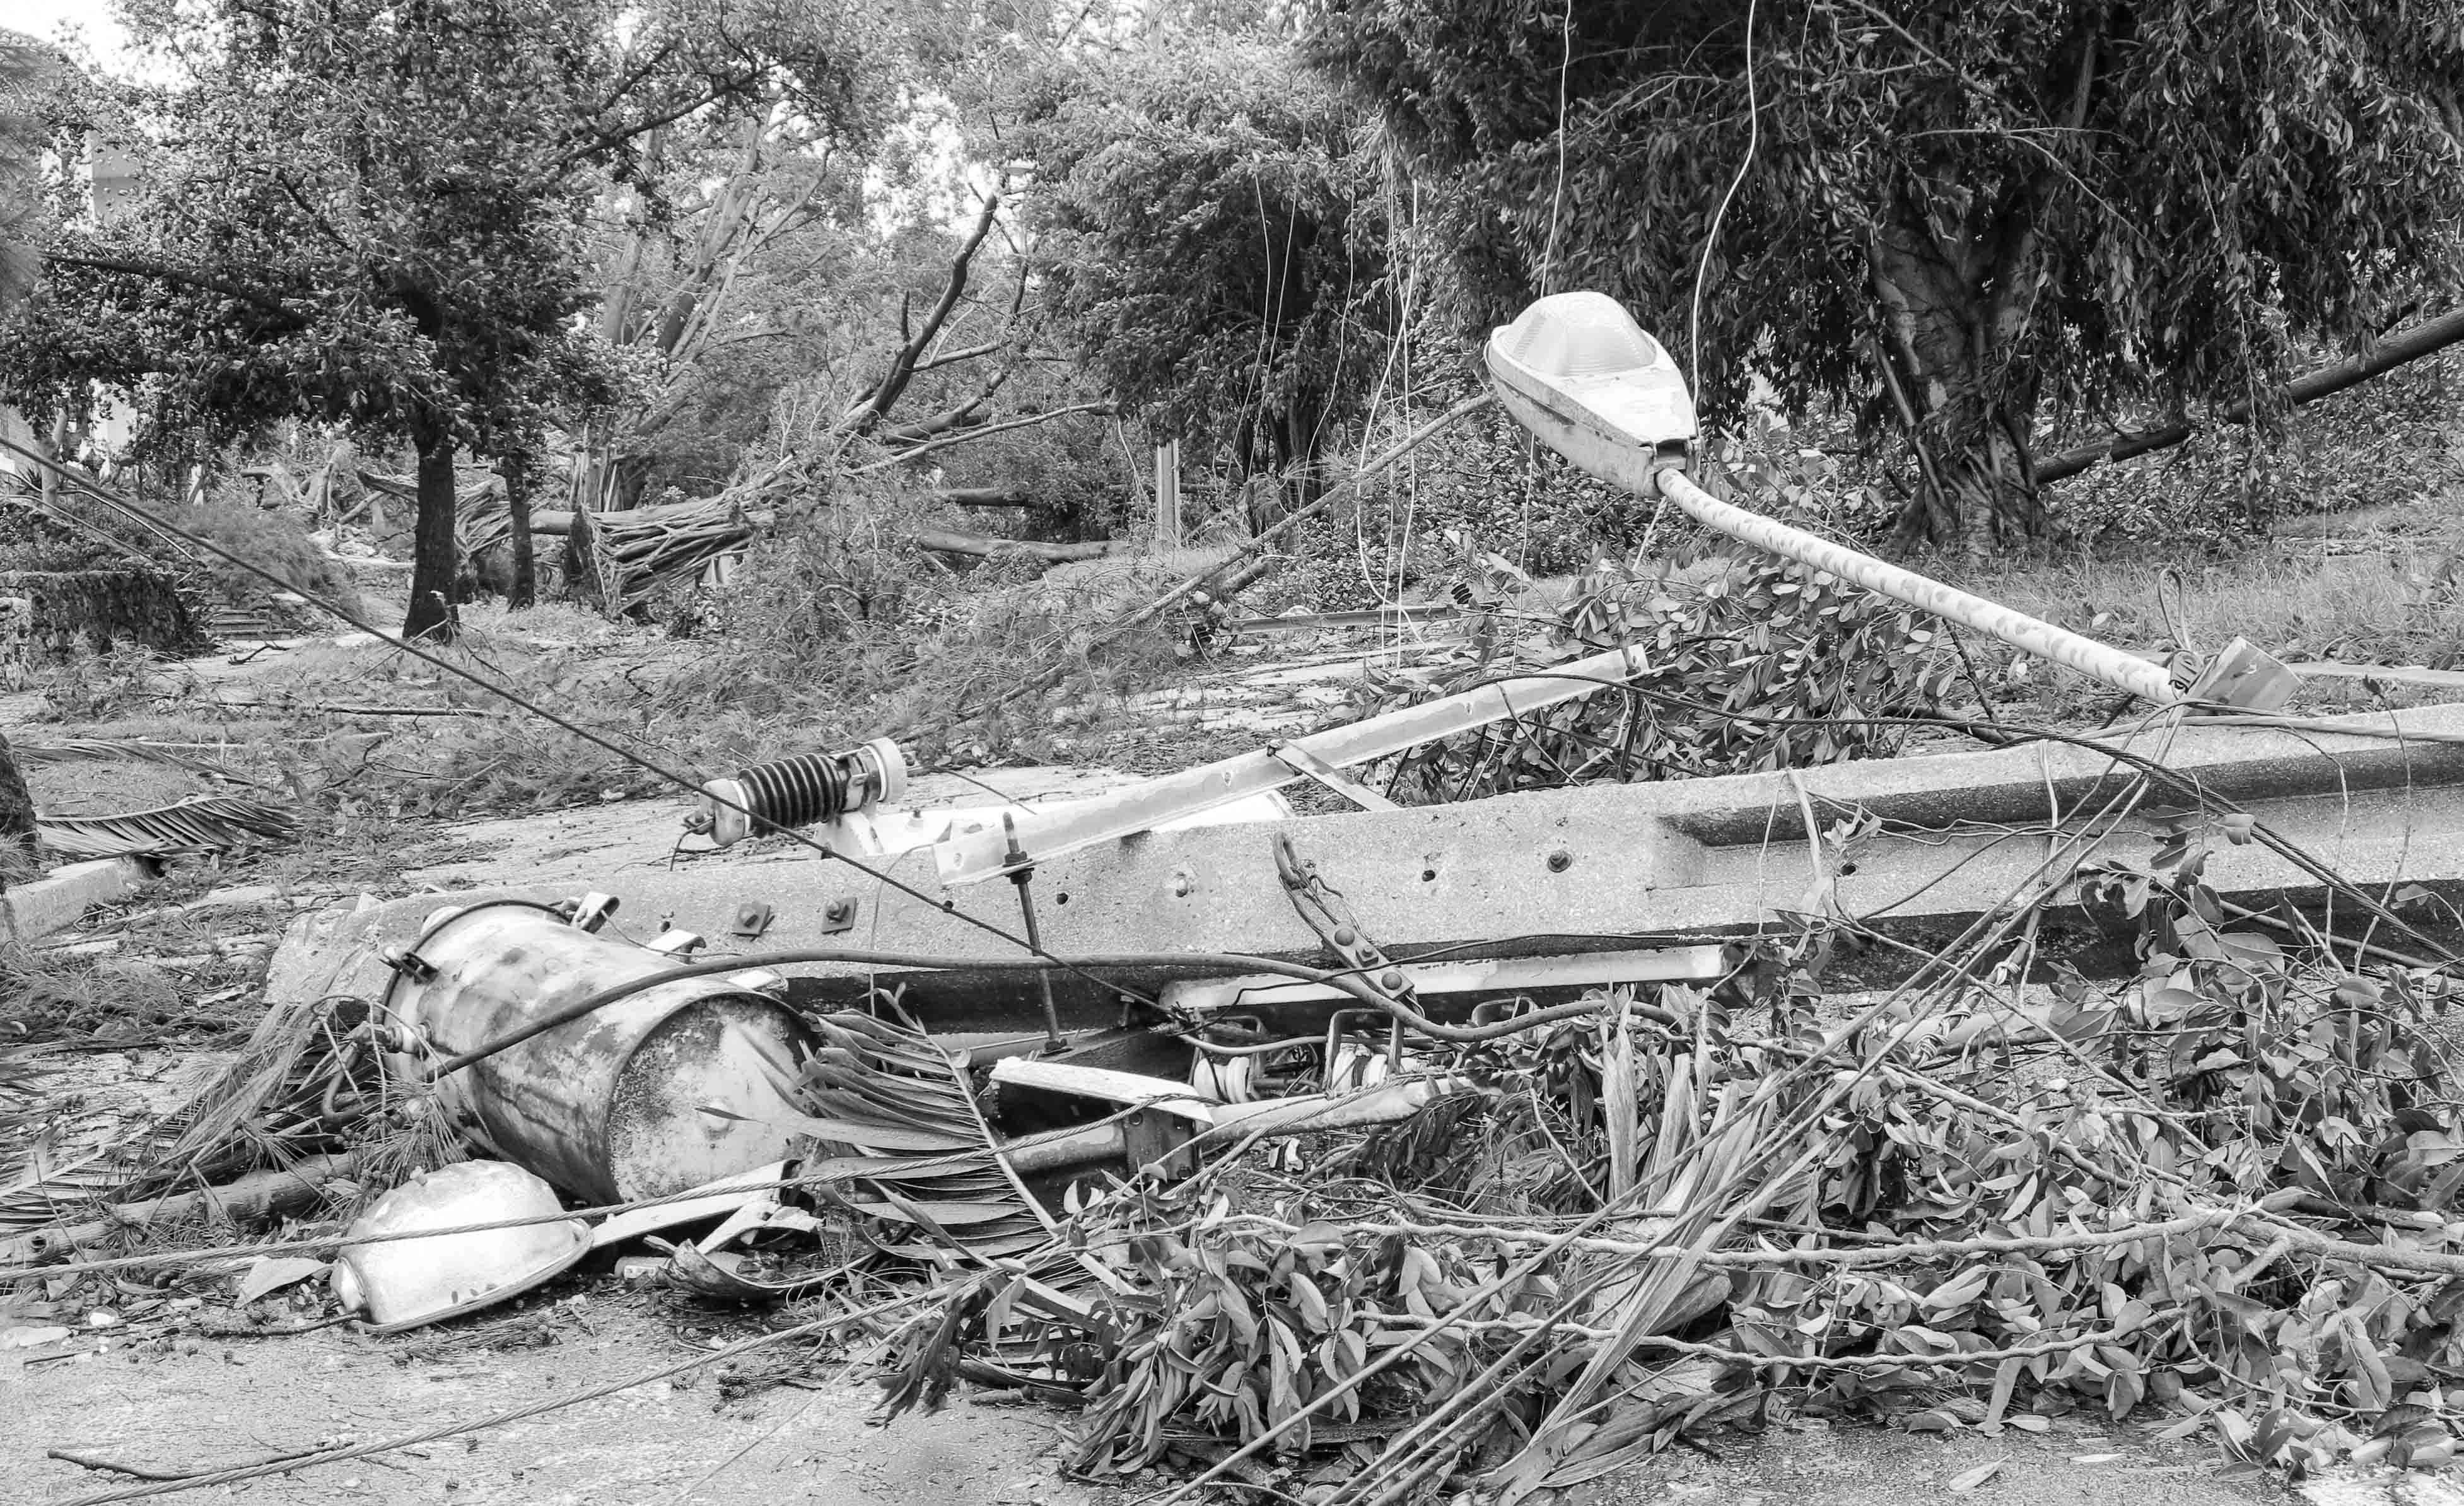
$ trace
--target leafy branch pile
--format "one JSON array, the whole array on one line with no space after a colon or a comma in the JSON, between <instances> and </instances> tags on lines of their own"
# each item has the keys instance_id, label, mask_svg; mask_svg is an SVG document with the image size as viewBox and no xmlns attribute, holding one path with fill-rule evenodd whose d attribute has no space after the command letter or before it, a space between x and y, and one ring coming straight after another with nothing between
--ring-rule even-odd
<instances>
[{"instance_id":1,"label":"leafy branch pile","mask_svg":"<svg viewBox=\"0 0 2464 1506\"><path fill-rule=\"evenodd\" d=\"M2044 837L2057 857L1898 990L1810 1010L1827 956L1862 927L1833 916L1757 941L1715 988L1605 993L1476 1042L1419 1039L1403 1069L1437 1094L1419 1116L1383 1128L1240 1144L1182 1181L1156 1164L1071 1202L1044 1244L980 1259L981 1274L896 1337L892 1409L929 1400L957 1373L1076 1399L1071 1463L1097 1478L1170 1463L1329 1503L1397 1502L1475 1488L1502 1500L1595 1478L1686 1434L1798 1412L1880 1418L1913 1432L2043 1430L2061 1414L2158 1411L2172 1437L2210 1430L2232 1457L2272 1465L2436 1465L2456 1450L2443 1388L2464 1363L2464 1223L2453 1211L2464 1176L2441 968L2360 962L2292 916L2238 917L2202 877L2211 844L2279 840L2231 808L2159 810L2153 854L2079 856L2162 777ZM2138 976L2101 989L2033 956L2037 919L2075 901L2137 927ZM2410 921L2349 889L2394 939L2419 936Z\"/></svg>"},{"instance_id":2,"label":"leafy branch pile","mask_svg":"<svg viewBox=\"0 0 2464 1506\"><path fill-rule=\"evenodd\" d=\"M1487 681L1528 676L1533 689L1547 689L1551 670L1618 645L1632 648L1639 667L1629 695L1594 695L1414 750L1396 761L1387 777L1391 794L1411 804L1454 801L1528 788L1802 767L1898 752L1903 733L1870 720L1929 710L1948 698L1964 668L1934 618L1822 572L1769 556L1714 556L1684 568L1665 560L1637 570L1606 565L1581 577L1562 608L1535 607L1535 583L1493 555L1485 580L1457 593L1481 613L1470 628L1470 654L1437 671L1396 675L1380 710Z\"/></svg>"}]
</instances>

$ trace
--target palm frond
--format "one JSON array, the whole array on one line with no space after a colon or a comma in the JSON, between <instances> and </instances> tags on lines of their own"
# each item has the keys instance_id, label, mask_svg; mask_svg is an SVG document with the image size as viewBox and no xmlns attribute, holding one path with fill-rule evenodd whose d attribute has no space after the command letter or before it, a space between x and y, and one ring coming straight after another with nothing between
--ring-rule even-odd
<instances>
[{"instance_id":1,"label":"palm frond","mask_svg":"<svg viewBox=\"0 0 2464 1506\"><path fill-rule=\"evenodd\" d=\"M164 808L112 815L38 817L38 833L43 846L68 858L90 858L222 851L240 847L291 841L297 832L297 819L289 808L260 801L235 796L209 795L193 797Z\"/></svg>"},{"instance_id":2,"label":"palm frond","mask_svg":"<svg viewBox=\"0 0 2464 1506\"><path fill-rule=\"evenodd\" d=\"M66 738L43 742L11 742L11 754L21 766L89 762L142 762L158 764L256 787L268 787L265 782L235 771L209 754L215 751L243 752L244 748L208 743L158 743L136 740L91 738Z\"/></svg>"},{"instance_id":3,"label":"palm frond","mask_svg":"<svg viewBox=\"0 0 2464 1506\"><path fill-rule=\"evenodd\" d=\"M797 1122L848 1173L840 1198L870 1224L875 1241L891 1252L943 1264L956 1252L989 1260L1043 1244L1048 1228L1042 1212L1005 1169L961 1069L920 1030L850 1009L816 1022L825 1045L804 1064L790 1099L806 1117Z\"/></svg>"}]
</instances>

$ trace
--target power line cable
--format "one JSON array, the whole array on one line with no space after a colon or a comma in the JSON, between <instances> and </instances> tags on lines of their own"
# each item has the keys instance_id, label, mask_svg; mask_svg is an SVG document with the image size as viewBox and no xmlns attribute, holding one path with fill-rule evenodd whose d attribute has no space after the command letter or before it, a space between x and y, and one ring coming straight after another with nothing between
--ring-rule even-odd
<instances>
[{"instance_id":1,"label":"power line cable","mask_svg":"<svg viewBox=\"0 0 2464 1506\"><path fill-rule=\"evenodd\" d=\"M497 697L519 709L686 791L760 822L758 812L707 790L692 777L555 712L525 696L371 624L332 602L298 590L292 583L209 540L158 516L121 494L11 440L0 436L0 451L16 454L77 485L105 505L188 546L205 551L281 589L293 591L336 618L397 650ZM1070 964L1045 949L985 919L957 908L955 900L932 896L795 829L775 828L778 832L825 857L841 862L879 883L1109 989L1152 1005L1155 1001L1142 993Z\"/></svg>"}]
</instances>

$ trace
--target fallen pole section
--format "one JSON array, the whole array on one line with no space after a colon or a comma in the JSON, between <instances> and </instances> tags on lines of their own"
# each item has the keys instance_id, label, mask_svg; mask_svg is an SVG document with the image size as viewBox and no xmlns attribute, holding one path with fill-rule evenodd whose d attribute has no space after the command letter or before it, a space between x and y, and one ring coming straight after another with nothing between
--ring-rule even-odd
<instances>
[{"instance_id":1,"label":"fallen pole section","mask_svg":"<svg viewBox=\"0 0 2464 1506\"><path fill-rule=\"evenodd\" d=\"M1644 497L1662 496L1705 527L1942 617L2162 706L2187 699L2164 668L2066 630L1709 496L1681 469L1698 431L1692 399L1672 361L1616 301L1596 293L1577 292L1538 299L1512 323L1492 333L1485 361L1500 403L1527 431L1588 473Z\"/></svg>"},{"instance_id":2,"label":"fallen pole section","mask_svg":"<svg viewBox=\"0 0 2464 1506\"><path fill-rule=\"evenodd\" d=\"M1849 581L1867 589L1922 609L2159 705L2174 704L2186 698L2164 667L2019 611L1710 497L1682 470L1661 470L1655 489L1698 521L1725 535ZM1634 486L1626 476L1594 467L1570 452L1568 457L1608 479Z\"/></svg>"}]
</instances>

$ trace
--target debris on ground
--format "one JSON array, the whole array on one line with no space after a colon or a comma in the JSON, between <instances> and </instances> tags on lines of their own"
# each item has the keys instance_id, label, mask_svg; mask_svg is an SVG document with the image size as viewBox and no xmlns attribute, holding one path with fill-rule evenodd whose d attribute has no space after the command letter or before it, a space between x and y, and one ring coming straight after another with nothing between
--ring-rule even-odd
<instances>
[{"instance_id":1,"label":"debris on ground","mask_svg":"<svg viewBox=\"0 0 2464 1506\"><path fill-rule=\"evenodd\" d=\"M2464 1361L2464 1127L2453 1091L2464 715L2450 706L2304 719L2281 709L2299 675L2242 641L2160 664L1972 600L1981 633L2084 667L2154 709L2098 728L2003 718L1951 621L1839 570L1740 553L1643 573L1598 570L1551 592L1500 559L1441 609L1236 620L1210 597L1188 642L1221 663L1169 691L1090 697L1050 714L1070 728L1126 716L1231 741L1237 750L1142 781L950 772L929 795L894 739L742 763L653 819L622 789L585 813L498 817L400 851L373 835L350 884L292 849L320 823L273 793L304 778L202 737L30 742L47 771L105 758L228 785L126 814L46 817L53 855L113 858L10 891L10 1023L41 1044L0 1043L0 1363L33 1366L344 1331L406 1367L589 1342L611 1307L661 1316L670 1349L646 1370L506 1396L449 1418L173 1462L59 1443L50 1457L124 1482L75 1497L91 1503L369 1462L706 1373L722 1405L868 1376L884 1424L994 1396L1052 1410L1063 1474L1171 1501L1262 1496L1325 1506L1552 1498L1601 1480L1673 1470L1744 1436L1867 1428L1929 1455L1948 1495L1991 1492L2021 1440L2057 1440L2082 1471L2167 1446L2206 1477L2279 1473L2326 1501L2454 1465ZM735 506L593 527L602 586L627 598L743 542ZM221 709L452 723L488 715L432 676L385 703L237 696ZM1660 447L1634 445L1637 483L1682 493ZM175 1072L143 1051L209 1040L229 1053ZM1249 663L1241 635L1281 639L1292 656Z\"/></svg>"}]
</instances>

